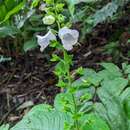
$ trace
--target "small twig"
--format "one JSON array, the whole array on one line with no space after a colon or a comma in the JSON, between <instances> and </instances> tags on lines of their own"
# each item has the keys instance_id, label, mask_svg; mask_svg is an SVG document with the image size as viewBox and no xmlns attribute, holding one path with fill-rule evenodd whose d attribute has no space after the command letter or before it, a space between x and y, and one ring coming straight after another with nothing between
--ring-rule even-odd
<instances>
[{"instance_id":1,"label":"small twig","mask_svg":"<svg viewBox=\"0 0 130 130\"><path fill-rule=\"evenodd\" d=\"M10 102L9 93L6 93L7 101L8 112L9 110L10 112Z\"/></svg>"},{"instance_id":2,"label":"small twig","mask_svg":"<svg viewBox=\"0 0 130 130\"><path fill-rule=\"evenodd\" d=\"M0 121L0 124L1 126L9 115L11 113L17 108L25 102L23 100L23 102L17 105L10 109L11 110L7 112Z\"/></svg>"}]
</instances>

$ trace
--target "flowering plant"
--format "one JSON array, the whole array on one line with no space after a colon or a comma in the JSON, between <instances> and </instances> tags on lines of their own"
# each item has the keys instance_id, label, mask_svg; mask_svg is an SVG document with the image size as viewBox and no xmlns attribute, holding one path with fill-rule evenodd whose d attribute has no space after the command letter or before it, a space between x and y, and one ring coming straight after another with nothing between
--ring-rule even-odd
<instances>
[{"instance_id":1,"label":"flowering plant","mask_svg":"<svg viewBox=\"0 0 130 130\"><path fill-rule=\"evenodd\" d=\"M88 114L91 109L87 109L94 104L88 104L90 99L92 99L92 95L89 93L87 87L91 85L90 84L86 79L81 79L80 83L77 83L77 80L75 80L75 75L80 76L84 75L85 71L86 70L81 67L77 69L76 69L74 73L71 72L71 67L73 64L73 59L72 61L73 56L69 53L78 42L79 37L79 33L78 31L74 29L70 29L71 25L71 23L68 18L64 15L63 16L64 8L65 4L60 2L60 0L44 0L44 4L42 2L39 8L43 12L44 16L42 19L43 24L47 27L48 32L44 35L36 35L38 45L40 46L40 51L42 52L49 46L59 50L58 52L62 52L62 55L54 54L56 53L52 54L51 62L58 62L55 68L54 72L55 74L58 78L58 83L55 85L61 88L61 93L56 95L56 97L54 101L54 107L51 106L46 104L41 104L32 108L32 110L26 115L24 117L19 123L14 126L11 130L33 130L31 129L40 130L84 130L88 129L91 130L95 130L95 128L94 127L90 128L92 126L93 122L91 122L91 118L93 119L97 118L104 126L105 123L101 121L93 114ZM110 130L107 127L103 130ZM38 0L34 0L34 4ZM6 126L1 126L4 127L6 128Z\"/></svg>"},{"instance_id":2,"label":"flowering plant","mask_svg":"<svg viewBox=\"0 0 130 130\"><path fill-rule=\"evenodd\" d=\"M73 129L79 130L80 125L78 119L79 121L78 116L79 118L81 114L77 112L76 100L74 94L76 92L71 91L72 87L72 81L74 80L71 74L70 73L70 67L72 64L72 55L69 55L68 52L74 48L72 47L78 43L79 33L78 31L74 29L70 29L65 21L65 17L62 13L64 5L65 4L59 3L55 3L54 0L50 2L51 1L46 0L45 2L46 6L45 11L46 9L46 13L47 13L43 19L43 23L47 25L49 25L49 31L43 36L39 35L35 36L37 37L37 41L41 51L45 51L43 50L49 45L56 48L63 52L63 58L55 54L52 55L52 57L51 61L56 62L57 60L58 64L56 66L54 73L58 76L59 80L57 84L57 86L62 88L66 91L64 96L64 94L63 93L61 100L63 103L63 108L62 110L67 113L71 113L71 117L73 118L73 123L71 124L65 123L64 126L66 130L74 128ZM62 99L66 94L71 96L72 97L72 101L74 105L74 109L72 110L68 110L69 108L70 102L66 103L65 104L66 100ZM54 24L58 25L57 26L55 30L50 27ZM53 5L54 11L52 8ZM61 19L62 17L62 21Z\"/></svg>"}]
</instances>

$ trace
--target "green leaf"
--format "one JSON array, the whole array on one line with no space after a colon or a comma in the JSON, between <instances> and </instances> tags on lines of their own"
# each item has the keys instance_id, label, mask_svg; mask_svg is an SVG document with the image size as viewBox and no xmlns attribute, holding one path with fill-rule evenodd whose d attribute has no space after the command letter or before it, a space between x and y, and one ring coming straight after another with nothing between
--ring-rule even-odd
<instances>
[{"instance_id":1,"label":"green leaf","mask_svg":"<svg viewBox=\"0 0 130 130\"><path fill-rule=\"evenodd\" d=\"M64 53L64 60L66 64L72 65L72 61L73 55L70 55L65 52Z\"/></svg>"},{"instance_id":2,"label":"green leaf","mask_svg":"<svg viewBox=\"0 0 130 130\"><path fill-rule=\"evenodd\" d=\"M75 87L89 87L91 83L89 83L89 82L86 77L87 76L82 76L82 77L73 82L72 86Z\"/></svg>"},{"instance_id":3,"label":"green leaf","mask_svg":"<svg viewBox=\"0 0 130 130\"><path fill-rule=\"evenodd\" d=\"M95 75L92 75L87 78L88 82L89 82L93 85L97 87L97 85L98 87L102 79L102 77L99 77L101 76L96 73Z\"/></svg>"},{"instance_id":4,"label":"green leaf","mask_svg":"<svg viewBox=\"0 0 130 130\"><path fill-rule=\"evenodd\" d=\"M9 130L9 124L4 125L0 126L0 130Z\"/></svg>"},{"instance_id":5,"label":"green leaf","mask_svg":"<svg viewBox=\"0 0 130 130\"><path fill-rule=\"evenodd\" d=\"M123 106L124 104L124 110L128 118L130 119L130 98L127 100L125 100Z\"/></svg>"},{"instance_id":6,"label":"green leaf","mask_svg":"<svg viewBox=\"0 0 130 130\"><path fill-rule=\"evenodd\" d=\"M52 55L51 61L54 62L62 60L61 59L58 55L54 54L52 54Z\"/></svg>"},{"instance_id":7,"label":"green leaf","mask_svg":"<svg viewBox=\"0 0 130 130\"><path fill-rule=\"evenodd\" d=\"M107 117L107 120L106 120L109 125L111 129L112 130L128 130L128 121L124 111L123 106L120 101L120 100L116 95L115 97L115 93L112 92L111 94L108 90L110 88L106 89L101 87L102 88L98 89L98 95L103 104L105 113L106 113L105 117ZM96 113L100 113L100 111L102 112L102 110L101 110L99 111L97 110L98 108L95 110L99 112Z\"/></svg>"},{"instance_id":8,"label":"green leaf","mask_svg":"<svg viewBox=\"0 0 130 130\"><path fill-rule=\"evenodd\" d=\"M129 87L127 88L126 88L120 96L122 104L123 104L125 112L129 119L130 119L130 87Z\"/></svg>"},{"instance_id":9,"label":"green leaf","mask_svg":"<svg viewBox=\"0 0 130 130\"><path fill-rule=\"evenodd\" d=\"M91 15L90 16L86 18L85 23L85 25L83 30L84 30L88 33L92 31L92 29L100 23L101 23L107 20L110 16L111 19L114 14L114 12L115 14L118 8L118 5L113 2L109 2L109 3L102 7L101 9L97 10L96 10L95 14Z\"/></svg>"},{"instance_id":10,"label":"green leaf","mask_svg":"<svg viewBox=\"0 0 130 130\"><path fill-rule=\"evenodd\" d=\"M2 26L4 27L0 27L0 38L4 38L8 36L14 37L13 36L18 33L18 31L16 27L12 26Z\"/></svg>"},{"instance_id":11,"label":"green leaf","mask_svg":"<svg viewBox=\"0 0 130 130\"><path fill-rule=\"evenodd\" d=\"M69 10L71 15L74 21L75 19L74 15L75 11L75 5L83 2L89 4L90 3L94 3L99 1L101 0L65 0L67 1Z\"/></svg>"},{"instance_id":12,"label":"green leaf","mask_svg":"<svg viewBox=\"0 0 130 130\"><path fill-rule=\"evenodd\" d=\"M80 2L90 3L94 3L98 1L101 1L99 0L68 0L69 3L74 5L77 4L82 3Z\"/></svg>"},{"instance_id":13,"label":"green leaf","mask_svg":"<svg viewBox=\"0 0 130 130\"><path fill-rule=\"evenodd\" d=\"M130 39L129 38L127 42L130 43Z\"/></svg>"},{"instance_id":14,"label":"green leaf","mask_svg":"<svg viewBox=\"0 0 130 130\"><path fill-rule=\"evenodd\" d=\"M34 7L38 6L38 5L40 1L41 0L33 0L32 5L31 3L31 8L35 8Z\"/></svg>"},{"instance_id":15,"label":"green leaf","mask_svg":"<svg viewBox=\"0 0 130 130\"><path fill-rule=\"evenodd\" d=\"M122 101L126 100L130 98L130 87L127 87L122 93L120 96L121 100Z\"/></svg>"},{"instance_id":16,"label":"green leaf","mask_svg":"<svg viewBox=\"0 0 130 130\"><path fill-rule=\"evenodd\" d=\"M0 4L0 20L1 22L4 18L7 12L6 7L2 4Z\"/></svg>"},{"instance_id":17,"label":"green leaf","mask_svg":"<svg viewBox=\"0 0 130 130\"><path fill-rule=\"evenodd\" d=\"M57 95L54 102L55 109L59 111L64 111L68 109L72 111L73 113L75 109L73 99L72 94L68 93L61 93Z\"/></svg>"},{"instance_id":18,"label":"green leaf","mask_svg":"<svg viewBox=\"0 0 130 130\"><path fill-rule=\"evenodd\" d=\"M101 86L106 89L110 92L115 94L116 95L120 95L121 93L128 84L128 80L123 78L116 78L113 80L106 80L102 82Z\"/></svg>"},{"instance_id":19,"label":"green leaf","mask_svg":"<svg viewBox=\"0 0 130 130\"><path fill-rule=\"evenodd\" d=\"M103 120L98 116L92 113L92 114L85 115L85 118L84 116L82 123L83 121L82 125L83 124L81 127L81 130L110 130L110 129L104 120ZM86 122L86 123L83 122L87 121Z\"/></svg>"},{"instance_id":20,"label":"green leaf","mask_svg":"<svg viewBox=\"0 0 130 130\"><path fill-rule=\"evenodd\" d=\"M12 128L10 129L13 130L64 130L64 122L70 121L70 119L68 115L64 113L63 113L51 108L51 106L43 104L36 106L28 113L28 114L24 116L22 120Z\"/></svg>"},{"instance_id":21,"label":"green leaf","mask_svg":"<svg viewBox=\"0 0 130 130\"><path fill-rule=\"evenodd\" d=\"M94 106L94 110L97 115L98 115L109 124L109 119L106 108L105 108L104 104L100 103L95 103Z\"/></svg>"},{"instance_id":22,"label":"green leaf","mask_svg":"<svg viewBox=\"0 0 130 130\"><path fill-rule=\"evenodd\" d=\"M119 76L119 77L122 76L121 70L115 65L112 63L101 63L100 65L104 67L107 71L111 73L112 75Z\"/></svg>"},{"instance_id":23,"label":"green leaf","mask_svg":"<svg viewBox=\"0 0 130 130\"><path fill-rule=\"evenodd\" d=\"M98 74L101 78L102 77L103 80L111 80L116 78L118 77L112 74L108 71L104 69L104 70L99 71Z\"/></svg>"},{"instance_id":24,"label":"green leaf","mask_svg":"<svg viewBox=\"0 0 130 130\"><path fill-rule=\"evenodd\" d=\"M93 102L87 101L89 102L84 103L81 107L79 111L81 112L85 112L85 113L90 111L93 110Z\"/></svg>"},{"instance_id":25,"label":"green leaf","mask_svg":"<svg viewBox=\"0 0 130 130\"><path fill-rule=\"evenodd\" d=\"M98 86L100 82L102 79L103 78L99 76L94 70L90 69L84 69L84 72L82 72L83 74L83 76L78 79L77 80L73 82L72 86L73 86L77 87L76 86L82 87L86 87L91 85L92 84L96 86Z\"/></svg>"},{"instance_id":26,"label":"green leaf","mask_svg":"<svg viewBox=\"0 0 130 130\"><path fill-rule=\"evenodd\" d=\"M126 65L124 68L124 73L126 74L130 74L130 65Z\"/></svg>"},{"instance_id":27,"label":"green leaf","mask_svg":"<svg viewBox=\"0 0 130 130\"><path fill-rule=\"evenodd\" d=\"M17 24L17 28L19 29L23 27L25 22L36 12L34 11L36 10L32 9L31 10L30 9L24 17L23 15L23 19L22 17L19 22Z\"/></svg>"},{"instance_id":28,"label":"green leaf","mask_svg":"<svg viewBox=\"0 0 130 130\"><path fill-rule=\"evenodd\" d=\"M76 69L75 73L79 75L84 75L84 71L83 67L78 67L80 68Z\"/></svg>"},{"instance_id":29,"label":"green leaf","mask_svg":"<svg viewBox=\"0 0 130 130\"><path fill-rule=\"evenodd\" d=\"M9 19L11 16L19 12L24 6L26 1L24 0L23 1L11 10L7 13L3 21L2 22L2 23Z\"/></svg>"},{"instance_id":30,"label":"green leaf","mask_svg":"<svg viewBox=\"0 0 130 130\"><path fill-rule=\"evenodd\" d=\"M31 39L31 40L25 42L23 48L25 52L26 52L35 48L38 46L35 39Z\"/></svg>"},{"instance_id":31,"label":"green leaf","mask_svg":"<svg viewBox=\"0 0 130 130\"><path fill-rule=\"evenodd\" d=\"M59 63L58 62L55 68L55 74L58 76L65 75L67 73L69 66L70 65L66 64L62 59Z\"/></svg>"}]
</instances>

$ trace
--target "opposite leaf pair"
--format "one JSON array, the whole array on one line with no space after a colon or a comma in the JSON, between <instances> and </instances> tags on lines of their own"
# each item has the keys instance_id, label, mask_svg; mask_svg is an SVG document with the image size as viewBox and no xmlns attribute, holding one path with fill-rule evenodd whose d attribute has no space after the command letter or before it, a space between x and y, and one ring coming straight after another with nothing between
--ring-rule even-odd
<instances>
[{"instance_id":1,"label":"opposite leaf pair","mask_svg":"<svg viewBox=\"0 0 130 130\"><path fill-rule=\"evenodd\" d=\"M66 27L64 27L60 29L58 33L58 37L60 38L64 48L69 51L73 49L73 45L75 45L78 41L79 36L79 32L77 30L73 30ZM38 35L36 36L38 39L38 44L39 44L41 48L40 49L41 51L45 51L43 50L49 45L51 41L56 41L56 35L54 35L51 31L50 29L49 31L46 35L42 36Z\"/></svg>"}]
</instances>

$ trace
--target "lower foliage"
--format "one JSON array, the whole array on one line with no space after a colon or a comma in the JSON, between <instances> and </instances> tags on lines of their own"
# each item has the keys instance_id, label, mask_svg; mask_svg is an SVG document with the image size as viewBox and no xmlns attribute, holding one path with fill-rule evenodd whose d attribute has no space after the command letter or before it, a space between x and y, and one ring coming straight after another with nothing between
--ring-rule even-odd
<instances>
[{"instance_id":1,"label":"lower foliage","mask_svg":"<svg viewBox=\"0 0 130 130\"><path fill-rule=\"evenodd\" d=\"M91 69L82 69L82 75L80 78L73 82L71 88L66 90L64 93L61 93L56 96L53 107L49 105L45 104L34 106L28 114L24 116L22 120L13 127L10 130L102 130L100 129L107 130L130 130L130 89L129 85L130 71L130 65L123 63L122 66L122 70L115 65L111 63L101 63L100 65L104 68L97 72ZM0 130L9 130L9 127L9 125L4 125L0 127ZM79 125L78 127L75 127L76 123L75 125L74 120L78 121ZM78 112L76 114L72 114L75 110L75 104ZM81 73L81 68L80 71Z\"/></svg>"}]
</instances>

